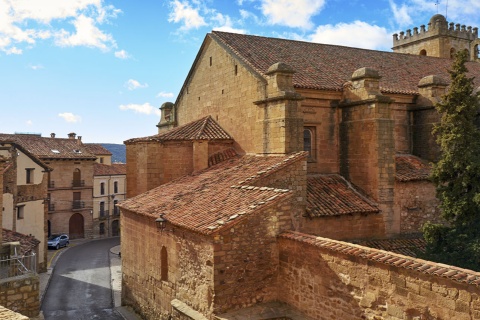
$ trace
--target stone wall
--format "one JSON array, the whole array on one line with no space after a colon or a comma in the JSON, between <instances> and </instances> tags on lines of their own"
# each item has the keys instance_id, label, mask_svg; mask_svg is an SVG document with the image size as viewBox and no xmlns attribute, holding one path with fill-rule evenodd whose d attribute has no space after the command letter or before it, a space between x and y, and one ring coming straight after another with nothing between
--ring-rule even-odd
<instances>
[{"instance_id":1,"label":"stone wall","mask_svg":"<svg viewBox=\"0 0 480 320\"><path fill-rule=\"evenodd\" d=\"M26 275L13 278L5 279L0 280L0 305L29 317L36 317L40 312L39 289L39 279L38 275Z\"/></svg>"},{"instance_id":2,"label":"stone wall","mask_svg":"<svg viewBox=\"0 0 480 320\"><path fill-rule=\"evenodd\" d=\"M439 203L438 199L436 197L436 192L435 187L431 182L427 181L397 182L395 185L395 201L394 210L399 212L400 219L400 228L402 234L415 233L421 232L422 226L428 221L436 223L441 223Z\"/></svg>"},{"instance_id":3,"label":"stone wall","mask_svg":"<svg viewBox=\"0 0 480 320\"><path fill-rule=\"evenodd\" d=\"M436 110L432 107L426 109L413 111L413 123L412 130L413 134L412 141L412 154L429 161L435 161L437 158L440 150L438 145L435 141L435 139L432 134L433 124L439 122L440 117Z\"/></svg>"},{"instance_id":4,"label":"stone wall","mask_svg":"<svg viewBox=\"0 0 480 320\"><path fill-rule=\"evenodd\" d=\"M276 236L282 231L290 229L292 223L290 213L293 205L290 196L280 202L265 209L261 212L257 212L230 228L223 230L215 237L214 270L215 274L214 278L215 288L214 303L215 313L220 314L229 310L244 308L262 302L272 301L277 298L276 277L278 270L278 252Z\"/></svg>"},{"instance_id":5,"label":"stone wall","mask_svg":"<svg viewBox=\"0 0 480 320\"><path fill-rule=\"evenodd\" d=\"M286 302L315 319L378 319L398 320L403 319L480 319L480 273L404 256L388 252L328 239L289 232L279 236L279 265L278 284L279 300Z\"/></svg>"}]
</instances>

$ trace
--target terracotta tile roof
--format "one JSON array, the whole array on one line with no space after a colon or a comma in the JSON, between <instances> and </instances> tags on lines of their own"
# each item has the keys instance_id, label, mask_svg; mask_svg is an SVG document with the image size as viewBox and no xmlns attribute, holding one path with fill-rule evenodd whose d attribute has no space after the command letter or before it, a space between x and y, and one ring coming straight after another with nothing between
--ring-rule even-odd
<instances>
[{"instance_id":1,"label":"terracotta tile roof","mask_svg":"<svg viewBox=\"0 0 480 320\"><path fill-rule=\"evenodd\" d=\"M339 252L346 255L364 259L399 268L409 269L423 274L446 278L450 279L457 282L480 286L480 273L470 270L460 268L453 266L437 263L420 259L378 249L370 248L355 244L315 236L292 231L288 231L279 235L279 238L289 239L334 252Z\"/></svg>"},{"instance_id":2,"label":"terracotta tile roof","mask_svg":"<svg viewBox=\"0 0 480 320\"><path fill-rule=\"evenodd\" d=\"M288 156L256 156L252 155L236 156L195 174L181 178L146 192L136 197L128 199L120 203L119 207L132 211L136 213L157 218L162 214L171 224L205 234L211 234L225 227L230 226L243 218L293 195L292 191L265 187L255 187L250 185L257 180L279 171L298 161L306 159L306 153L302 152Z\"/></svg>"},{"instance_id":3,"label":"terracotta tile roof","mask_svg":"<svg viewBox=\"0 0 480 320\"><path fill-rule=\"evenodd\" d=\"M419 236L406 238L388 239L366 240L351 241L353 243L364 246L383 250L393 252L404 255L413 257L417 257L418 253L424 252L426 247L426 243L422 236L418 235Z\"/></svg>"},{"instance_id":4,"label":"terracotta tile roof","mask_svg":"<svg viewBox=\"0 0 480 320\"><path fill-rule=\"evenodd\" d=\"M396 155L395 159L396 167L395 178L399 181L405 182L408 181L429 180L431 168L430 164L423 160L415 156L407 154L400 155Z\"/></svg>"},{"instance_id":5,"label":"terracotta tile roof","mask_svg":"<svg viewBox=\"0 0 480 320\"><path fill-rule=\"evenodd\" d=\"M269 67L278 62L283 62L291 66L296 72L293 77L294 86L298 88L305 88L341 91L344 83L350 80L353 72L362 67L369 67L377 70L382 77L380 84L382 92L413 94L418 93L417 85L424 76L437 75L450 84L450 78L447 71L451 65L452 60L431 57L370 50L340 46L247 35L213 31L209 36L216 41L226 47L248 66L262 76L264 76ZM470 72L470 76L475 76L476 87L480 85L480 64L476 62L468 62L467 67Z\"/></svg>"},{"instance_id":6,"label":"terracotta tile roof","mask_svg":"<svg viewBox=\"0 0 480 320\"><path fill-rule=\"evenodd\" d=\"M166 132L159 134L147 137L130 139L124 142L125 144L137 142L160 141L158 142L169 141L178 141L201 140L234 140L218 123L209 116L197 120L189 123L172 129Z\"/></svg>"},{"instance_id":7,"label":"terracotta tile roof","mask_svg":"<svg viewBox=\"0 0 480 320\"><path fill-rule=\"evenodd\" d=\"M2 231L3 243L10 242L20 242L20 248L21 252L18 253L20 254L24 254L29 253L34 251L41 242L41 241L37 240L34 236L30 236L26 235L6 229L2 229Z\"/></svg>"},{"instance_id":8,"label":"terracotta tile roof","mask_svg":"<svg viewBox=\"0 0 480 320\"><path fill-rule=\"evenodd\" d=\"M307 205L306 212L310 217L333 216L360 213L378 213L379 209L375 203L359 193L340 175L332 174L330 175L309 175L307 178Z\"/></svg>"},{"instance_id":9,"label":"terracotta tile roof","mask_svg":"<svg viewBox=\"0 0 480 320\"><path fill-rule=\"evenodd\" d=\"M126 164L115 164L109 165L97 163L94 163L94 176L101 176L122 175L126 175Z\"/></svg>"},{"instance_id":10,"label":"terracotta tile roof","mask_svg":"<svg viewBox=\"0 0 480 320\"><path fill-rule=\"evenodd\" d=\"M88 151L81 141L74 139L53 138L41 137L40 135L28 134L0 134L0 142L4 141L7 142L11 141L21 146L27 151L41 159L96 159L96 157Z\"/></svg>"},{"instance_id":11,"label":"terracotta tile roof","mask_svg":"<svg viewBox=\"0 0 480 320\"><path fill-rule=\"evenodd\" d=\"M88 149L91 154L98 155L112 155L112 153L107 149L100 144L96 143L84 143L84 146Z\"/></svg>"}]
</instances>

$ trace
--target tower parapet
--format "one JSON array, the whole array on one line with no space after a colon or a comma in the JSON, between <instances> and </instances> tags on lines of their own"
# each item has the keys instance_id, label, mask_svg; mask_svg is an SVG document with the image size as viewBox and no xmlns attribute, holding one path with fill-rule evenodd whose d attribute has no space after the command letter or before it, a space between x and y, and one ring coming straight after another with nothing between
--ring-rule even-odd
<instances>
[{"instance_id":1,"label":"tower parapet","mask_svg":"<svg viewBox=\"0 0 480 320\"><path fill-rule=\"evenodd\" d=\"M393 52L425 55L446 58L451 58L457 52L461 50L468 50L470 54L471 60L476 60L478 53L478 45L480 42L478 36L478 28L459 24L459 23L448 22L444 16L440 14L435 14L430 20L427 26L423 25L399 33L393 34Z\"/></svg>"}]
</instances>

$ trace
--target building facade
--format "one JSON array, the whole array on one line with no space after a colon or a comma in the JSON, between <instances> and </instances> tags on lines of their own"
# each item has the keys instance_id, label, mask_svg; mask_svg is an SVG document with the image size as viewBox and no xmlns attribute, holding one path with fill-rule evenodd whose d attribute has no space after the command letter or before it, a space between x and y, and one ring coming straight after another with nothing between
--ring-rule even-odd
<instances>
[{"instance_id":1,"label":"building facade","mask_svg":"<svg viewBox=\"0 0 480 320\"><path fill-rule=\"evenodd\" d=\"M435 189L429 181L430 163L439 155L431 129L439 117L433 106L447 90L452 61L445 51L467 49L467 44L453 38L454 32L442 34L442 41L436 44L437 37L417 37L419 41L409 54L400 53L414 44L404 34L392 53L214 31L206 36L175 103L164 103L157 135L127 140L127 178L129 198L120 204L122 215L123 302L149 319L352 319L475 318L480 274L388 252L355 245L343 241L378 240L417 235L426 221L440 221ZM475 76L475 86L480 87L480 63L473 61L466 63L470 76ZM473 29L468 36L468 49L476 43L478 37ZM458 292L447 299L439 292ZM434 16L432 20L444 23L440 16ZM437 25L427 31L434 35ZM427 54L419 47L422 40Z\"/></svg>"}]
</instances>

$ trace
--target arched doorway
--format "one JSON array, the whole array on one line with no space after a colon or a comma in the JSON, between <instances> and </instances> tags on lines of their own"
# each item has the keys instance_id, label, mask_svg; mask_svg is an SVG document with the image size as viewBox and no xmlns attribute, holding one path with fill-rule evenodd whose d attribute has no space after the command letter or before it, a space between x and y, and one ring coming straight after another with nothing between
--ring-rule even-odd
<instances>
[{"instance_id":1,"label":"arched doorway","mask_svg":"<svg viewBox=\"0 0 480 320\"><path fill-rule=\"evenodd\" d=\"M120 231L119 228L119 220L113 220L112 223L111 228L112 232L112 236L119 236Z\"/></svg>"},{"instance_id":2,"label":"arched doorway","mask_svg":"<svg viewBox=\"0 0 480 320\"><path fill-rule=\"evenodd\" d=\"M73 239L84 238L84 218L81 214L77 213L76 213L71 216L71 217L69 221L69 235L70 239Z\"/></svg>"}]
</instances>

